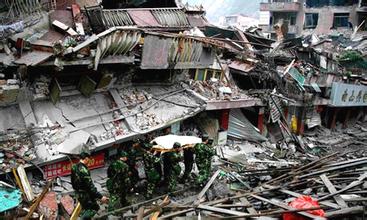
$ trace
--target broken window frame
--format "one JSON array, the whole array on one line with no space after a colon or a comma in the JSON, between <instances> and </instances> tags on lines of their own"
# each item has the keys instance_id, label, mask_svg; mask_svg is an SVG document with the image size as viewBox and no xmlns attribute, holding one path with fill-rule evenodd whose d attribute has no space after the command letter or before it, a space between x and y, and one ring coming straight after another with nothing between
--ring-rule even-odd
<instances>
[{"instance_id":1,"label":"broken window frame","mask_svg":"<svg viewBox=\"0 0 367 220\"><path fill-rule=\"evenodd\" d=\"M349 27L349 19L350 13L334 13L333 22L333 28L344 28Z\"/></svg>"},{"instance_id":2,"label":"broken window frame","mask_svg":"<svg viewBox=\"0 0 367 220\"><path fill-rule=\"evenodd\" d=\"M319 14L317 13L306 13L305 16L305 20L304 29L312 29L316 28L318 24ZM307 21L311 21L310 23Z\"/></svg>"},{"instance_id":3,"label":"broken window frame","mask_svg":"<svg viewBox=\"0 0 367 220\"><path fill-rule=\"evenodd\" d=\"M297 12L274 12L272 16L273 17L272 22L273 22L272 25L276 24L279 20L283 19L284 21L288 21L288 24L292 26L296 25L297 21Z\"/></svg>"}]
</instances>

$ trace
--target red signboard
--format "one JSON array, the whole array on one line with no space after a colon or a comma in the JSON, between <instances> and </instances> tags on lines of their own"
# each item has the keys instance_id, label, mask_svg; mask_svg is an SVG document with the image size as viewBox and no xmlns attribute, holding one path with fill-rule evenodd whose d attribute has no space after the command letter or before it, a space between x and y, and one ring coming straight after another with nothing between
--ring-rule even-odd
<instances>
[{"instance_id":1,"label":"red signboard","mask_svg":"<svg viewBox=\"0 0 367 220\"><path fill-rule=\"evenodd\" d=\"M47 179L53 178L59 176L63 176L70 175L71 173L71 169L72 163L78 163L78 159L74 159L71 164L70 160L63 161L48 165L47 165L43 168L45 177ZM90 169L94 169L102 167L105 165L104 156L105 156L103 152L92 156L88 164L88 168Z\"/></svg>"}]
</instances>

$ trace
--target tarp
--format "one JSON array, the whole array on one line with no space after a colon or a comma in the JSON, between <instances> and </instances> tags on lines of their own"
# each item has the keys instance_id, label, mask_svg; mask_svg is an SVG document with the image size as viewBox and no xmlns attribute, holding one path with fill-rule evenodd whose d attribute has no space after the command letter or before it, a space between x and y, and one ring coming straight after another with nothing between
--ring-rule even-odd
<instances>
[{"instance_id":1,"label":"tarp","mask_svg":"<svg viewBox=\"0 0 367 220\"><path fill-rule=\"evenodd\" d=\"M177 142L181 144L181 146L186 145L188 145L200 143L202 142L202 139L194 136L187 136L169 135L164 135L166 136L162 136L155 138L152 142L152 143L155 142L161 147L165 149L172 149L175 142Z\"/></svg>"},{"instance_id":2,"label":"tarp","mask_svg":"<svg viewBox=\"0 0 367 220\"><path fill-rule=\"evenodd\" d=\"M231 109L230 114L229 121L229 125L228 136L239 139L244 140L254 141L258 141L262 142L268 140L263 136L261 135L258 131L245 116L241 111L240 109Z\"/></svg>"},{"instance_id":3,"label":"tarp","mask_svg":"<svg viewBox=\"0 0 367 220\"><path fill-rule=\"evenodd\" d=\"M22 201L21 194L20 190L16 189L10 189L1 187L0 190L0 213L1 213L7 210L17 207L21 202Z\"/></svg>"}]
</instances>

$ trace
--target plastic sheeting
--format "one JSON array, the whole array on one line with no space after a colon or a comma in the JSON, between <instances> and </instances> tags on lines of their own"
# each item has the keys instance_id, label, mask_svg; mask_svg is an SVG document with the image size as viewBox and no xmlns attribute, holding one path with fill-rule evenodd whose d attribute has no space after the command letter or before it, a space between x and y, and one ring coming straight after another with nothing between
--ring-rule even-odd
<instances>
[{"instance_id":1,"label":"plastic sheeting","mask_svg":"<svg viewBox=\"0 0 367 220\"><path fill-rule=\"evenodd\" d=\"M172 149L175 142L177 142L181 144L181 146L185 145L201 143L202 141L202 139L194 136L187 136L169 135L164 135L166 136L161 136L156 138L151 142L156 142L159 146L165 149Z\"/></svg>"},{"instance_id":2,"label":"plastic sheeting","mask_svg":"<svg viewBox=\"0 0 367 220\"><path fill-rule=\"evenodd\" d=\"M263 136L262 136L241 111L240 109L231 109L229 119L229 123L228 136L238 139L242 140L246 140L258 142L262 142L268 140Z\"/></svg>"},{"instance_id":3,"label":"plastic sheeting","mask_svg":"<svg viewBox=\"0 0 367 220\"><path fill-rule=\"evenodd\" d=\"M16 189L8 189L0 187L0 213L1 213L7 210L17 207L22 201L21 193L20 190Z\"/></svg>"}]
</instances>

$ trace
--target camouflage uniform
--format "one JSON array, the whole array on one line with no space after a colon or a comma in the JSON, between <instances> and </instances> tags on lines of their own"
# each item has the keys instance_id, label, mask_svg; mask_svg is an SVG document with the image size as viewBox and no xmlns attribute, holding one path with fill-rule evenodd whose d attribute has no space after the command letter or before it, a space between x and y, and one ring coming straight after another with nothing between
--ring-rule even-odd
<instances>
[{"instance_id":1,"label":"camouflage uniform","mask_svg":"<svg viewBox=\"0 0 367 220\"><path fill-rule=\"evenodd\" d=\"M156 156L149 152L145 152L144 155L144 161L145 171L148 183L147 186L147 190L146 194L147 198L152 198L153 192L155 190L156 186L159 182L161 178L160 174L159 173L156 168L158 163L160 167L160 158Z\"/></svg>"},{"instance_id":2,"label":"camouflage uniform","mask_svg":"<svg viewBox=\"0 0 367 220\"><path fill-rule=\"evenodd\" d=\"M71 174L71 180L74 191L75 189L76 199L81 203L82 210L80 218L83 219L91 219L98 212L99 208L97 201L97 199L101 199L102 195L98 192L91 178L89 170L87 166L80 162L72 165Z\"/></svg>"},{"instance_id":3,"label":"camouflage uniform","mask_svg":"<svg viewBox=\"0 0 367 220\"><path fill-rule=\"evenodd\" d=\"M181 168L179 164L182 158L180 154L177 152L173 151L173 152L164 153L166 154L167 162L168 167L166 168L170 170L168 178L168 188L170 192L174 192L177 185L177 181L181 171Z\"/></svg>"},{"instance_id":4,"label":"camouflage uniform","mask_svg":"<svg viewBox=\"0 0 367 220\"><path fill-rule=\"evenodd\" d=\"M131 172L131 178L130 176L132 187L133 187L138 183L139 179L139 173L137 169L136 170L136 165L137 159L140 155L141 157L141 152L137 149L135 147L131 146L131 147L127 152L128 156L128 161L127 163L129 167L129 171Z\"/></svg>"},{"instance_id":5,"label":"camouflage uniform","mask_svg":"<svg viewBox=\"0 0 367 220\"><path fill-rule=\"evenodd\" d=\"M119 159L111 163L109 167L108 166L107 174L109 179L107 181L107 188L110 194L109 206L108 207L109 211L126 206L129 204L126 198L128 192L131 187L131 183L129 177L129 166L123 161Z\"/></svg>"},{"instance_id":6,"label":"camouflage uniform","mask_svg":"<svg viewBox=\"0 0 367 220\"><path fill-rule=\"evenodd\" d=\"M203 143L198 143L200 144L196 144L194 148L196 157L195 158L195 162L197 166L199 171L199 175L197 181L198 184L202 184L207 181L210 175L211 169L211 162L212 156L216 155L215 154L215 150L207 144Z\"/></svg>"}]
</instances>

